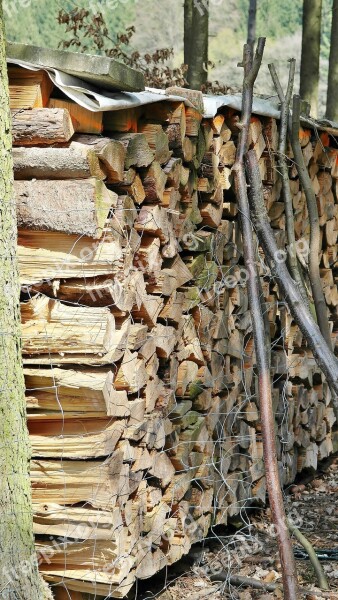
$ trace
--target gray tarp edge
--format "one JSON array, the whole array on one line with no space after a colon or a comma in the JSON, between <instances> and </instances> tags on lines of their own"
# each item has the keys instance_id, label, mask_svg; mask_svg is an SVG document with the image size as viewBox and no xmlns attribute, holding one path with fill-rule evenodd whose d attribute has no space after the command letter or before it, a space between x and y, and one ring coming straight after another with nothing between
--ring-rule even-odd
<instances>
[{"instance_id":1,"label":"gray tarp edge","mask_svg":"<svg viewBox=\"0 0 338 600\"><path fill-rule=\"evenodd\" d=\"M94 112L118 110L140 106L166 100L181 101L187 105L192 106L188 99L179 96L167 95L165 91L148 88L143 92L136 93L126 92L111 92L99 90L90 84L56 69L45 68L54 84L68 97L83 107ZM204 106L204 118L213 118L221 107L229 107L240 111L242 101L241 94L229 95L203 96ZM277 97L267 99L255 97L253 101L253 114L280 119L280 114ZM338 124L327 120L316 120L302 116L302 123L313 129L323 130L338 136ZM32 70L41 70L41 66L12 59L7 59L8 63L17 65Z\"/></svg>"}]
</instances>

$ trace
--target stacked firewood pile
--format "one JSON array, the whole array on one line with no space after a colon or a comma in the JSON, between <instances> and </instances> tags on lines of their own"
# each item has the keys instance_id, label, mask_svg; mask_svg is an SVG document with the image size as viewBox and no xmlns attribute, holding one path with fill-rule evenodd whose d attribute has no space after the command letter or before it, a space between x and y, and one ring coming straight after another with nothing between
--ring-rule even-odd
<instances>
[{"instance_id":1,"label":"stacked firewood pile","mask_svg":"<svg viewBox=\"0 0 338 600\"><path fill-rule=\"evenodd\" d=\"M19 260L22 288L23 355L26 381L28 418L33 458L31 468L36 544L41 556L41 570L46 580L72 591L123 598L138 578L147 578L178 559L214 525L224 524L250 503L266 501L260 420L256 394L255 361L236 202L232 186L239 116L235 110L223 108L213 119L202 119L198 94L185 91L191 102L163 102L117 112L91 113L59 96L50 99L51 88L36 109L22 103L19 81L26 71L16 68L12 75L14 166L19 234ZM301 469L313 467L333 450L334 415L327 385L279 294L258 248L257 255L272 344L271 365L280 472L283 484L291 483ZM332 134L302 129L299 136L317 198L322 237L321 272L334 343L338 320L337 261L338 208L337 200L338 154ZM249 142L257 153L270 217L281 252L286 244L284 207L276 160L278 125L273 118L252 117ZM306 203L296 171L291 162L290 175L299 257L306 277L309 230Z\"/></svg>"}]
</instances>

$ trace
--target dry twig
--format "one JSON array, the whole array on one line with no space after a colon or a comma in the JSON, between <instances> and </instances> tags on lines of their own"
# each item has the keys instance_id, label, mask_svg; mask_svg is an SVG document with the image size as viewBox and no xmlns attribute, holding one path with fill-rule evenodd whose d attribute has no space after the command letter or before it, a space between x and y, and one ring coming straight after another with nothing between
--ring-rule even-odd
<instances>
[{"instance_id":1,"label":"dry twig","mask_svg":"<svg viewBox=\"0 0 338 600\"><path fill-rule=\"evenodd\" d=\"M331 335L327 315L327 308L321 282L319 266L319 260L321 244L319 220L315 193L313 189L310 177L304 161L304 159L299 140L300 112L300 97L295 95L293 99L293 105L291 127L291 142L296 166L302 187L306 197L310 227L309 271L309 276L316 312L318 324L321 332L329 348L332 349Z\"/></svg>"}]
</instances>

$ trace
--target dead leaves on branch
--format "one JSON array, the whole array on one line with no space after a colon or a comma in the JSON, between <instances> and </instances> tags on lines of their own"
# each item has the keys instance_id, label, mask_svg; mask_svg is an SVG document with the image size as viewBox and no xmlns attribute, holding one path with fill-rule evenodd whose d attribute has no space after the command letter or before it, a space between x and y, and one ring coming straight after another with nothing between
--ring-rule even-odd
<instances>
[{"instance_id":1,"label":"dead leaves on branch","mask_svg":"<svg viewBox=\"0 0 338 600\"><path fill-rule=\"evenodd\" d=\"M160 48L151 53L143 53L130 49L135 30L134 26L127 27L124 32L119 33L111 37L103 14L99 12L95 14L86 8L75 8L68 12L62 9L58 12L57 22L65 28L66 39L60 42L59 47L67 50L72 48L76 51L89 52L93 50L119 61L142 72L145 79L146 86L163 89L174 86L183 87L187 86L186 74L188 69L188 65L182 64L176 68L172 67L170 63L175 56L173 48ZM204 93L217 94L227 94L230 88L217 81L206 83L202 90ZM215 66L210 60L205 69L213 69Z\"/></svg>"}]
</instances>

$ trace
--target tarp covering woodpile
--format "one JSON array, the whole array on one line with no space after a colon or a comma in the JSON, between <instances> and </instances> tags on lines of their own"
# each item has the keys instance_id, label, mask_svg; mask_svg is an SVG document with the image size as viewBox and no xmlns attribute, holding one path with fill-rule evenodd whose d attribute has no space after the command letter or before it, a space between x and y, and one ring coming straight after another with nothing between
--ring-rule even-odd
<instances>
[{"instance_id":1,"label":"tarp covering woodpile","mask_svg":"<svg viewBox=\"0 0 338 600\"><path fill-rule=\"evenodd\" d=\"M235 159L239 116L238 99L227 102L185 90L104 92L91 80L91 97L117 103L130 97L147 99L132 105L89 107L69 90L71 74L12 54L9 62L10 93L13 116L14 170L19 232L18 247L22 292L23 355L25 371L28 419L33 455L31 467L35 532L41 571L57 595L58 587L106 597L123 598L138 578L147 578L181 558L212 527L225 523L249 504L264 504L266 493L259 412L255 383L255 360L242 257L242 247L231 169ZM292 483L299 472L331 454L337 441L330 391L258 252L262 286L272 342L272 376L280 474L284 485ZM316 195L323 243L319 259L333 342L337 344L338 305L337 266L338 207L337 201L338 153L334 127L312 122L300 130L301 144ZM252 116L249 140L258 157L269 216L283 259L286 242L284 207L275 157L278 138L278 108L275 115ZM294 209L298 256L306 271L309 228L306 203L295 167L289 170ZM77 80L76 87L88 90L88 83Z\"/></svg>"}]
</instances>

